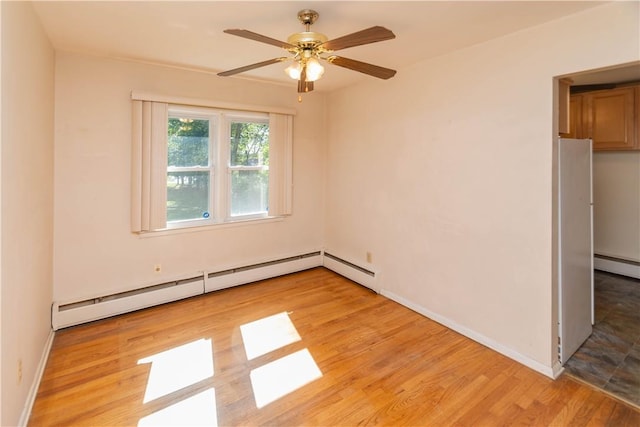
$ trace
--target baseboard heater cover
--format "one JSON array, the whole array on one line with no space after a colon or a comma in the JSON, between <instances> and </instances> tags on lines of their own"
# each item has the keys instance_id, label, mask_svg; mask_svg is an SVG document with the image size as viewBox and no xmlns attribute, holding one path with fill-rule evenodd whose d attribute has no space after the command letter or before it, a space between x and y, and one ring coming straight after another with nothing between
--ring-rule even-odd
<instances>
[{"instance_id":1,"label":"baseboard heater cover","mask_svg":"<svg viewBox=\"0 0 640 427\"><path fill-rule=\"evenodd\" d=\"M594 267L595 269L638 279L640 279L640 262L621 259L604 255L594 254Z\"/></svg>"},{"instance_id":2,"label":"baseboard heater cover","mask_svg":"<svg viewBox=\"0 0 640 427\"><path fill-rule=\"evenodd\" d=\"M198 275L118 293L62 304L54 302L52 306L52 326L54 330L89 322L178 300L233 286L240 285L312 268L322 265L322 251L317 251L294 256L212 272L203 272Z\"/></svg>"},{"instance_id":3,"label":"baseboard heater cover","mask_svg":"<svg viewBox=\"0 0 640 427\"><path fill-rule=\"evenodd\" d=\"M353 262L344 259L327 252L324 252L323 265L327 268L349 279L374 291L378 292L376 281L377 276L376 272L358 265Z\"/></svg>"},{"instance_id":4,"label":"baseboard heater cover","mask_svg":"<svg viewBox=\"0 0 640 427\"><path fill-rule=\"evenodd\" d=\"M194 277L172 281L133 290L65 304L54 303L52 307L52 328L55 330L117 315L197 295L203 293L204 285L204 279L201 275Z\"/></svg>"},{"instance_id":5,"label":"baseboard heater cover","mask_svg":"<svg viewBox=\"0 0 640 427\"><path fill-rule=\"evenodd\" d=\"M228 269L205 273L205 292L209 292L235 286L275 277L317 267L322 265L321 251L316 251L299 255Z\"/></svg>"}]
</instances>

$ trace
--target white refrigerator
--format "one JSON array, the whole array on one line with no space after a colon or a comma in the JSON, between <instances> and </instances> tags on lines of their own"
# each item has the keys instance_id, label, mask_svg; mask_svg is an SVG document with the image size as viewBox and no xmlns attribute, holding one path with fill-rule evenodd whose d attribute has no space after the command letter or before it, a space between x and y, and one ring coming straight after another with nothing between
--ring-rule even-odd
<instances>
[{"instance_id":1,"label":"white refrigerator","mask_svg":"<svg viewBox=\"0 0 640 427\"><path fill-rule=\"evenodd\" d=\"M593 210L592 187L592 142L588 139L579 140L560 138L558 145L558 247L559 331L559 361L563 365L592 333L592 325L594 320L593 281Z\"/></svg>"}]
</instances>

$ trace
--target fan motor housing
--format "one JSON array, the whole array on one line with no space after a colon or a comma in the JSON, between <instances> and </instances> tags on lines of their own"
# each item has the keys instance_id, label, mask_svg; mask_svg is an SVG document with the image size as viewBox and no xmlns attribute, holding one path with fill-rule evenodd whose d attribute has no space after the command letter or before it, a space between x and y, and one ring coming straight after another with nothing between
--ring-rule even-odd
<instances>
[{"instance_id":1,"label":"fan motor housing","mask_svg":"<svg viewBox=\"0 0 640 427\"><path fill-rule=\"evenodd\" d=\"M288 43L299 47L306 48L312 48L327 41L328 39L324 34L310 31L304 31L306 32L296 33L291 35L287 40Z\"/></svg>"}]
</instances>

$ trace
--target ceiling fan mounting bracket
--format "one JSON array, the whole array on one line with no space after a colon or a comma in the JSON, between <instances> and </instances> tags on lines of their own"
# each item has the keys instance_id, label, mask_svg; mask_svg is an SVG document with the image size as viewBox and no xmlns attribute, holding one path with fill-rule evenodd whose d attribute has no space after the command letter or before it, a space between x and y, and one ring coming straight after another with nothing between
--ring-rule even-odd
<instances>
[{"instance_id":1,"label":"ceiling fan mounting bracket","mask_svg":"<svg viewBox=\"0 0 640 427\"><path fill-rule=\"evenodd\" d=\"M308 26L313 24L317 20L319 16L318 12L315 11L310 9L305 9L298 12L298 18L302 23L303 25Z\"/></svg>"}]
</instances>

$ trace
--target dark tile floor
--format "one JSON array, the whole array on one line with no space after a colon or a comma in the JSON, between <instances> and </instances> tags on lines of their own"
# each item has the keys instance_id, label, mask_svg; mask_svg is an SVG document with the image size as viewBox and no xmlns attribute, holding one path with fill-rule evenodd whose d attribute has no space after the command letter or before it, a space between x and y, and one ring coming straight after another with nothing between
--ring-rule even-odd
<instances>
[{"instance_id":1,"label":"dark tile floor","mask_svg":"<svg viewBox=\"0 0 640 427\"><path fill-rule=\"evenodd\" d=\"M594 280L595 296L595 323L592 334L565 365L565 372L606 391L636 406L640 406L640 280L599 271L596 271Z\"/></svg>"}]
</instances>

